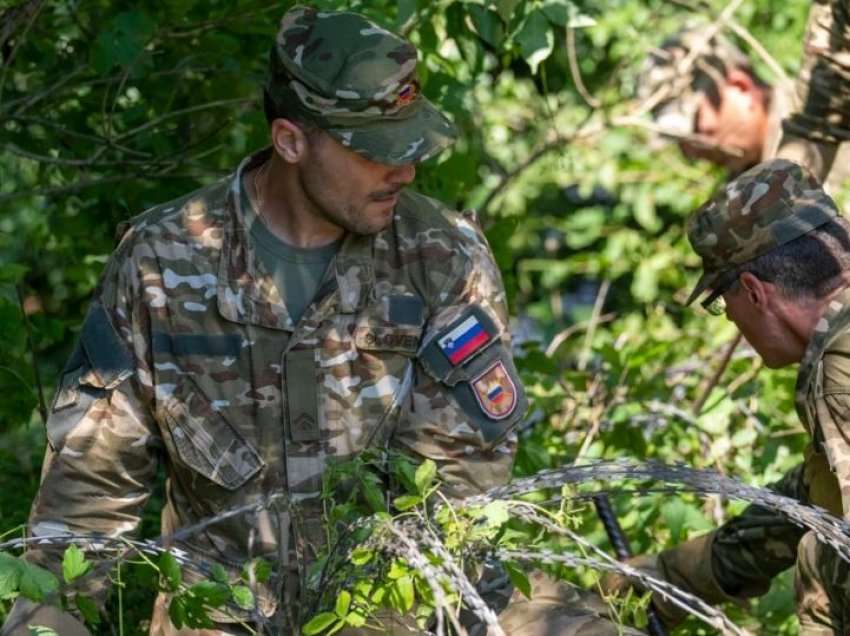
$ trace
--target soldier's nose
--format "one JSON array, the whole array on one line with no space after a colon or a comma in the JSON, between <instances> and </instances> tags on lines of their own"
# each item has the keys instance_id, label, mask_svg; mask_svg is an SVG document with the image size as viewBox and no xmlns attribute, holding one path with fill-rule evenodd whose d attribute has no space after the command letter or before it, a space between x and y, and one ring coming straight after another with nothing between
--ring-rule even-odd
<instances>
[{"instance_id":1,"label":"soldier's nose","mask_svg":"<svg viewBox=\"0 0 850 636\"><path fill-rule=\"evenodd\" d=\"M395 166L389 176L389 181L395 186L401 186L409 184L415 179L416 167L412 164L404 164L406 165Z\"/></svg>"}]
</instances>

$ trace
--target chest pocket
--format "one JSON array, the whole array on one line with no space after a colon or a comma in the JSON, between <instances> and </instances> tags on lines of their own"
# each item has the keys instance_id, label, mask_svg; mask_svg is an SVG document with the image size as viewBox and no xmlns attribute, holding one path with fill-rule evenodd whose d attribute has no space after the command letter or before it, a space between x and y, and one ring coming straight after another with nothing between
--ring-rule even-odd
<instances>
[{"instance_id":1,"label":"chest pocket","mask_svg":"<svg viewBox=\"0 0 850 636\"><path fill-rule=\"evenodd\" d=\"M261 470L264 463L256 449L242 436L240 432L215 409L194 381L188 376L182 376L173 393L163 400L161 412L164 426L166 445L175 462L184 472L195 492L202 491L205 482L197 480L197 475L230 492L241 487ZM209 495L214 496L212 490Z\"/></svg>"},{"instance_id":2,"label":"chest pocket","mask_svg":"<svg viewBox=\"0 0 850 636\"><path fill-rule=\"evenodd\" d=\"M420 325L390 323L381 312L370 312L355 316L341 316L339 326L326 340L320 355L320 417L325 434L332 440L335 455L345 456L353 454L374 443L380 443L380 431L388 427L382 425L407 393L411 382L414 359L421 341L422 329Z\"/></svg>"}]
</instances>

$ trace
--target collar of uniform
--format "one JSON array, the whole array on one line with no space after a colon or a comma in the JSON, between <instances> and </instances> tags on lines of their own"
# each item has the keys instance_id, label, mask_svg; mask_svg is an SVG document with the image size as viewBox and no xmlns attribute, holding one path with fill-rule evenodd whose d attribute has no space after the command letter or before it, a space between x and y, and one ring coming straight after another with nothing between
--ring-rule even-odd
<instances>
[{"instance_id":1,"label":"collar of uniform","mask_svg":"<svg viewBox=\"0 0 850 636\"><path fill-rule=\"evenodd\" d=\"M224 233L218 283L218 308L223 317L234 322L255 324L265 327L293 331L295 326L270 275L264 273L249 239L249 232L241 206L243 174L268 159L272 151L270 147L249 156L241 162L231 182L226 203L230 218ZM373 243L375 237L350 234L345 237L332 266L335 276L331 280L339 294L339 313L355 313L366 304L374 287Z\"/></svg>"},{"instance_id":2,"label":"collar of uniform","mask_svg":"<svg viewBox=\"0 0 850 636\"><path fill-rule=\"evenodd\" d=\"M355 313L364 306L369 299L375 283L374 265L372 254L373 250L374 236L357 235L349 233L345 238L336 257L334 266L337 286L340 296L340 305L339 309L341 313Z\"/></svg>"},{"instance_id":3,"label":"collar of uniform","mask_svg":"<svg viewBox=\"0 0 850 636\"><path fill-rule=\"evenodd\" d=\"M826 310L817 323L799 366L795 389L795 406L799 416L805 426L811 430L812 423L807 415L806 401L816 377L819 364L829 344L850 325L850 287L847 287L830 302Z\"/></svg>"},{"instance_id":4,"label":"collar of uniform","mask_svg":"<svg viewBox=\"0 0 850 636\"><path fill-rule=\"evenodd\" d=\"M295 328L292 319L271 276L264 272L249 239L250 235L242 208L242 178L244 173L268 159L273 150L269 147L243 159L231 181L225 206L229 213L224 232L218 280L217 299L220 314L227 320L244 324L254 324L264 327L291 331Z\"/></svg>"}]
</instances>

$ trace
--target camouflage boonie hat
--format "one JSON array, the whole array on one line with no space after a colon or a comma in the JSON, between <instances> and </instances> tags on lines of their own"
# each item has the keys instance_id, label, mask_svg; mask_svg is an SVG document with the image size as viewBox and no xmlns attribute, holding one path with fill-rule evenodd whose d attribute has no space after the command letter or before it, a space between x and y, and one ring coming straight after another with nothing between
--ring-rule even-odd
<instances>
[{"instance_id":1,"label":"camouflage boonie hat","mask_svg":"<svg viewBox=\"0 0 850 636\"><path fill-rule=\"evenodd\" d=\"M712 33L713 25L702 25L684 29L666 39L659 48L653 50L644 62L638 81L638 99L645 100L663 88L666 94L652 112L655 123L673 135L689 135L695 133L696 116L702 94L717 94L730 69L736 68L751 70L750 59L724 36ZM683 62L693 51L697 51L692 64L683 72Z\"/></svg>"},{"instance_id":2,"label":"camouflage boonie hat","mask_svg":"<svg viewBox=\"0 0 850 636\"><path fill-rule=\"evenodd\" d=\"M774 159L759 164L728 183L714 197L704 204L690 217L687 228L689 242L702 259L703 273L686 303L690 304L706 290L715 289L731 282L728 278L738 267L827 223L839 214L837 207L812 174L797 164L783 159Z\"/></svg>"},{"instance_id":3,"label":"camouflage boonie hat","mask_svg":"<svg viewBox=\"0 0 850 636\"><path fill-rule=\"evenodd\" d=\"M344 145L374 161L386 164L399 165L421 161L436 154L454 141L456 134L453 124L422 95L416 76L417 53L413 44L353 12L321 12L310 6L296 6L284 14L270 57L270 66L266 89L269 98L277 105L283 105L327 132Z\"/></svg>"}]
</instances>

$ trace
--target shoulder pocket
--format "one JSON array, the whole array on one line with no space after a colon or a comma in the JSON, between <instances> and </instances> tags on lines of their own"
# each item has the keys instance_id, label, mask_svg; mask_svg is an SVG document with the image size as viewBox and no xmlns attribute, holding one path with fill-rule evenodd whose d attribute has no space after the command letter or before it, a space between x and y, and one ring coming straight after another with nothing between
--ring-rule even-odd
<instances>
[{"instance_id":1,"label":"shoulder pocket","mask_svg":"<svg viewBox=\"0 0 850 636\"><path fill-rule=\"evenodd\" d=\"M162 406L167 430L166 438L180 462L209 480L229 490L236 490L262 470L264 463L257 451L221 413L214 409L195 382L184 376L172 395L165 399Z\"/></svg>"},{"instance_id":2,"label":"shoulder pocket","mask_svg":"<svg viewBox=\"0 0 850 636\"><path fill-rule=\"evenodd\" d=\"M55 451L60 449L67 435L82 419L95 400L104 397L134 373L133 359L114 327L104 307L96 300L90 307L74 350L63 370L53 403L47 429L48 440Z\"/></svg>"}]
</instances>

